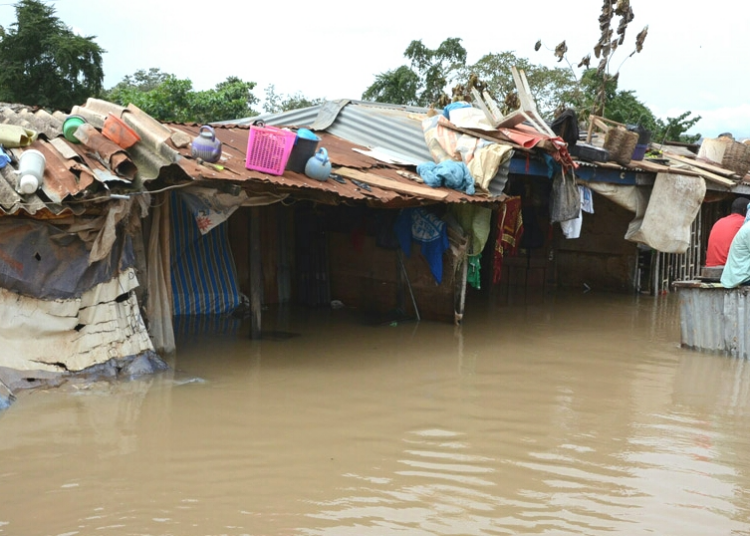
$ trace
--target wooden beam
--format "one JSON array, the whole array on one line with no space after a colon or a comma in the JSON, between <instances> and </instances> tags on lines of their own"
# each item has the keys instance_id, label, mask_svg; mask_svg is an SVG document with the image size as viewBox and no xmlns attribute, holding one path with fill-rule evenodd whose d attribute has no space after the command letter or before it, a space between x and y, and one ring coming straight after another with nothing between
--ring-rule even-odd
<instances>
[{"instance_id":1,"label":"wooden beam","mask_svg":"<svg viewBox=\"0 0 750 536\"><path fill-rule=\"evenodd\" d=\"M366 184L380 188L399 192L434 200L444 200L449 194L447 192L426 186L415 185L401 182L371 173L365 173L355 169L349 168L337 168L332 171L341 176L357 180Z\"/></svg>"},{"instance_id":2,"label":"wooden beam","mask_svg":"<svg viewBox=\"0 0 750 536\"><path fill-rule=\"evenodd\" d=\"M689 165L703 169L719 175L730 177L736 175L733 171L701 161L674 154L668 151L663 151L663 154L670 159Z\"/></svg>"},{"instance_id":3,"label":"wooden beam","mask_svg":"<svg viewBox=\"0 0 750 536\"><path fill-rule=\"evenodd\" d=\"M735 186L737 183L734 181L721 176L710 172L689 164L684 164L680 162L675 160L677 162L688 167L691 170L695 172L703 178L730 188ZM671 156L667 155L670 160L673 158ZM679 173L678 169L674 170Z\"/></svg>"},{"instance_id":4,"label":"wooden beam","mask_svg":"<svg viewBox=\"0 0 750 536\"><path fill-rule=\"evenodd\" d=\"M262 302L261 298L263 289L261 256L260 207L251 207L250 210L250 277L251 327L250 338L258 341L261 337L261 320Z\"/></svg>"}]
</instances>

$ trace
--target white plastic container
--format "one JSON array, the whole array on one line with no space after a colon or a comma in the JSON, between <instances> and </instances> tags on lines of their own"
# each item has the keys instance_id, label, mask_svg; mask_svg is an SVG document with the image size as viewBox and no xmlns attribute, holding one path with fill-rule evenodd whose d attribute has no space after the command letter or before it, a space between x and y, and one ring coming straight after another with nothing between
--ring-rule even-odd
<instances>
[{"instance_id":1,"label":"white plastic container","mask_svg":"<svg viewBox=\"0 0 750 536\"><path fill-rule=\"evenodd\" d=\"M20 157L18 173L19 177L18 187L18 191L23 194L31 194L36 192L41 185L46 164L46 160L43 154L36 150L30 149L24 151Z\"/></svg>"}]
</instances>

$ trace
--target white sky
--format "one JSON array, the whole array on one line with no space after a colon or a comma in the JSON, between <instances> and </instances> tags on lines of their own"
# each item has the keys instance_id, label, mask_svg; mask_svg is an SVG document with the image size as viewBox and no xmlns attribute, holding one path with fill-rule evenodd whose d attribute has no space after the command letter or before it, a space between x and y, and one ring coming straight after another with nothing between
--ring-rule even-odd
<instances>
[{"instance_id":1,"label":"white sky","mask_svg":"<svg viewBox=\"0 0 750 536\"><path fill-rule=\"evenodd\" d=\"M602 0L551 0L443 2L381 0L373 3L320 0L257 1L253 0L55 0L58 17L81 34L96 36L96 42L108 52L104 55L105 87L109 88L134 71L154 67L193 81L194 89L208 89L232 75L258 83L254 93L262 100L266 86L274 83L278 93L302 93L309 97L358 99L377 74L407 63L402 53L411 41L420 38L427 47L435 48L447 37L460 37L472 63L487 53L509 50L536 63L556 66L552 52L532 50L538 38L551 48L566 38L571 63L577 63L598 40L598 19ZM635 35L647 23L650 30L643 52L629 59L621 69L620 89L631 89L659 117L675 116L689 109L703 118L693 131L710 137L727 130L738 136L750 136L750 101L747 97L750 17L750 1L726 0L713 3L670 0L630 0L635 14L624 48L615 56L614 66L633 48ZM0 25L6 26L16 20L13 6L0 4Z\"/></svg>"}]
</instances>

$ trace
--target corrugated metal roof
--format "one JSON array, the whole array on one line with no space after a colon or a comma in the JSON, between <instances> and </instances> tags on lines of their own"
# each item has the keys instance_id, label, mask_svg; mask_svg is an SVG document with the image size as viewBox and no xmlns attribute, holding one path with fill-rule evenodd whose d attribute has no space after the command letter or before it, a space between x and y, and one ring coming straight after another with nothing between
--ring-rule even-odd
<instances>
[{"instance_id":1,"label":"corrugated metal roof","mask_svg":"<svg viewBox=\"0 0 750 536\"><path fill-rule=\"evenodd\" d=\"M178 149L182 157L177 164L189 175L200 180L223 180L243 183L249 190L272 191L334 204L342 202L364 202L373 206L396 207L416 205L433 200L417 195L412 195L387 188L372 186L367 190L358 186L349 179L344 179L345 183L341 184L331 179L321 182L296 172L286 171L280 176L246 169L245 164L250 126L216 125L216 136L222 143L223 155L218 163L224 169L218 170L210 165L200 164L190 156L190 149L185 147ZM427 187L399 174L403 169L398 166L386 164L358 151L366 148L321 131L319 146L326 148L334 169L338 167L351 168L393 181L396 188L400 185L416 185L423 188ZM470 196L449 188L438 188L433 190L446 193L445 203L493 203L488 196L478 195ZM174 125L169 127L186 132L191 138L199 135L200 125Z\"/></svg>"},{"instance_id":2,"label":"corrugated metal roof","mask_svg":"<svg viewBox=\"0 0 750 536\"><path fill-rule=\"evenodd\" d=\"M217 135L223 144L222 170L199 164L190 155L190 142L198 133L200 125L171 125L158 122L134 106L124 107L91 98L84 105L73 109L94 127L92 134L96 139L108 113L115 113L140 135L141 141L123 152L102 139L91 147L70 143L62 136L61 127L66 115L59 113L33 112L23 107L0 106L2 121L37 130L41 134L31 147L42 151L48 159L42 189L35 194L23 196L15 191L17 179L14 168L8 166L0 172L0 213L13 214L23 211L36 217L54 217L66 214L81 214L91 202L107 201L112 193L124 194L199 181L231 181L251 193L269 191L333 204L348 202L390 207L411 206L432 202L433 197L386 188L371 185L368 191L346 179L344 185L332 180L321 182L287 170L281 177L245 169L249 124L260 118L270 125L300 126L329 125L320 135L334 167L345 167L393 181L398 190L416 182L398 173L404 169L395 162L417 164L432 160L422 132L421 122L428 109L357 101L337 101L281 114L261 116L216 124ZM446 193L445 202L493 203L493 199L482 195L469 196L451 189L440 189ZM630 168L647 173L655 170L631 164ZM14 149L10 153L17 158L24 149ZM591 164L603 168L614 164Z\"/></svg>"},{"instance_id":3,"label":"corrugated metal roof","mask_svg":"<svg viewBox=\"0 0 750 536\"><path fill-rule=\"evenodd\" d=\"M372 186L367 190L346 179L344 185L332 180L322 182L313 180L302 174L287 171L279 177L245 168L249 126L220 125L216 134L223 144L222 170L197 163L190 155L190 142L198 133L200 125L171 125L159 123L134 106L123 107L97 99L89 99L85 105L74 107L71 113L83 116L87 122L88 145L71 143L62 136L61 126L67 115L60 113L33 112L21 107L2 109L5 122L39 130L39 138L29 147L41 151L47 159L43 185L36 194L22 195L16 191L18 177L14 168L24 149L9 150L15 162L0 172L0 213L15 214L21 211L39 218L81 213L93 202L107 201L112 194L131 194L146 189L158 189L164 185L187 184L196 180L222 180L238 183L250 193L269 191L335 204L342 202L361 202L376 206L412 206L431 201L435 197L399 192L387 187ZM322 146L327 147L333 167L346 167L393 181L397 190L415 182L398 174L399 168L357 151L367 152L367 147L346 141L331 133L322 133ZM141 141L124 151L99 134L109 113L116 114L140 135ZM339 129L356 129L353 125L370 122L372 131L385 130L387 124L378 113L369 121L362 108L346 114L351 117ZM487 196L470 196L445 188L445 202L492 202ZM419 123L406 118L407 111L398 107L380 106L406 129ZM410 134L422 136L417 129Z\"/></svg>"},{"instance_id":4,"label":"corrugated metal roof","mask_svg":"<svg viewBox=\"0 0 750 536\"><path fill-rule=\"evenodd\" d=\"M93 129L91 146L70 143L62 135L62 125L67 115L60 112L50 114L42 110L31 112L28 108L8 105L0 109L3 122L34 130L38 133L38 138L26 148L6 148L7 153L16 161L13 165L7 165L1 170L0 191L0 213L15 214L21 211L36 217L52 217L67 214L81 214L86 208L81 204L65 204L73 198L79 201L88 197L107 195L105 190L112 188L112 182L134 189L130 182L136 169L129 155ZM18 175L14 167L26 149L38 150L45 156L46 164L42 184L37 194L21 195L16 190Z\"/></svg>"},{"instance_id":5,"label":"corrugated metal roof","mask_svg":"<svg viewBox=\"0 0 750 536\"><path fill-rule=\"evenodd\" d=\"M369 148L379 148L389 151L394 157L414 165L433 160L425 142L419 116L425 116L429 109L423 108L356 101L350 101L341 108L335 120L325 131L351 142ZM222 123L249 124L259 119L270 125L297 127L311 127L325 105L321 104L312 107L276 114L269 114Z\"/></svg>"}]
</instances>

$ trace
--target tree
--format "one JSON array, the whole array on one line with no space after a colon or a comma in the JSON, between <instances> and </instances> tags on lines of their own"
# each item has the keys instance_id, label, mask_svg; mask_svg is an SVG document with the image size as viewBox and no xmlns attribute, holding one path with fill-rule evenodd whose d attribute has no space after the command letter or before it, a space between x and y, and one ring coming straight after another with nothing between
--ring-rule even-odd
<instances>
[{"instance_id":1,"label":"tree","mask_svg":"<svg viewBox=\"0 0 750 536\"><path fill-rule=\"evenodd\" d=\"M309 98L298 92L294 94L282 94L276 93L275 86L272 84L265 88L265 101L263 105L264 110L268 113L279 113L313 106L324 102L324 99L318 98Z\"/></svg>"},{"instance_id":2,"label":"tree","mask_svg":"<svg viewBox=\"0 0 750 536\"><path fill-rule=\"evenodd\" d=\"M152 67L147 70L139 69L134 74L125 76L122 81L112 88L107 93L109 97L114 93L130 89L136 89L144 92L151 91L167 80L170 74L162 72L159 68Z\"/></svg>"},{"instance_id":3,"label":"tree","mask_svg":"<svg viewBox=\"0 0 750 536\"><path fill-rule=\"evenodd\" d=\"M698 116L690 117L693 112L687 111L675 118L668 118L664 120L655 116L649 108L639 100L634 90L617 90L618 80L611 78L603 85L601 80L599 71L593 68L585 71L581 78L581 88L580 99L577 103L579 109L590 110L598 95L604 95L605 108L604 117L623 124L640 125L651 131L652 135L651 139L655 141L676 141L692 143L700 139L700 134L692 135L687 134L688 130L694 126L702 118Z\"/></svg>"},{"instance_id":4,"label":"tree","mask_svg":"<svg viewBox=\"0 0 750 536\"><path fill-rule=\"evenodd\" d=\"M700 134L690 135L685 133L701 119L698 115L691 118L692 112L686 112L675 118L659 119L636 96L633 90L623 91L618 90L620 71L626 60L642 51L649 28L647 24L636 36L633 50L624 58L615 71L612 66L616 51L621 50L624 45L628 28L635 16L629 0L604 0L598 20L600 36L593 48L594 58L599 61L596 67L591 67L592 59L591 52L584 56L576 66L583 70L579 78L567 55L568 49L565 39L554 48L554 55L560 63L564 60L577 83L577 89L569 94L571 106L577 110L579 118L586 119L590 113L626 124L639 124L652 131L652 139L694 142L700 138ZM537 51L543 46L540 39L534 47ZM617 29L613 30L613 24L618 16Z\"/></svg>"},{"instance_id":5,"label":"tree","mask_svg":"<svg viewBox=\"0 0 750 536\"><path fill-rule=\"evenodd\" d=\"M231 76L211 90L194 91L190 79L178 79L175 75L162 72L158 69L152 68L147 71L141 70L127 76L107 93L106 97L111 101L124 106L131 103L137 106L157 120L169 122L195 122L206 123L216 121L236 119L256 115L258 113L251 107L259 101L251 92L256 86L255 82L246 82L237 77Z\"/></svg>"},{"instance_id":6,"label":"tree","mask_svg":"<svg viewBox=\"0 0 750 536\"><path fill-rule=\"evenodd\" d=\"M363 100L409 105L417 105L420 82L419 76L409 67L404 65L394 70L387 71L377 75L374 83L366 89L362 96Z\"/></svg>"},{"instance_id":7,"label":"tree","mask_svg":"<svg viewBox=\"0 0 750 536\"><path fill-rule=\"evenodd\" d=\"M461 80L469 80L473 76L484 84L486 88L496 101L501 102L508 100L509 95L515 94L516 89L511 70L512 66L525 71L530 88L542 116L552 120L555 110L562 106L570 105L574 100L574 94L577 88L575 77L568 69L556 68L551 69L545 66L531 64L528 59L518 57L511 51L506 52L486 54L475 63L460 69ZM455 88L453 99L471 101L470 88L466 84ZM506 108L505 113L512 111Z\"/></svg>"},{"instance_id":8,"label":"tree","mask_svg":"<svg viewBox=\"0 0 750 536\"><path fill-rule=\"evenodd\" d=\"M104 50L94 42L95 36L83 37L77 35L56 16L54 7L46 5L37 0L21 0L15 5L16 21L6 30L0 26L0 100L41 106L53 109L66 110L77 104L81 104L89 97L98 95L102 89L103 76L102 57Z\"/></svg>"},{"instance_id":9,"label":"tree","mask_svg":"<svg viewBox=\"0 0 750 536\"><path fill-rule=\"evenodd\" d=\"M377 75L374 83L364 91L362 98L366 100L423 106L433 105L442 107L449 103L450 99L445 91L447 84L455 79L459 69L465 65L467 54L459 38L447 38L435 49L429 49L419 40L413 40L405 50L404 56L410 60L410 66L405 66Z\"/></svg>"},{"instance_id":10,"label":"tree","mask_svg":"<svg viewBox=\"0 0 750 536\"><path fill-rule=\"evenodd\" d=\"M634 13L629 0L604 0L598 20L600 33L599 39L593 48L594 55L599 61L596 71L596 76L589 79L598 82L590 112L600 116L604 115L608 96L611 90L612 83L616 84L619 77L621 67L627 59L642 51L644 43L648 33L648 25L636 36L634 49L620 64L613 74L611 66L616 51L624 44L628 27L635 17ZM564 59L575 76L575 70L567 57L568 48L565 39L554 48L554 55L561 63ZM591 65L591 53L582 58L576 67L588 69ZM619 17L616 34L612 27L615 17ZM542 46L542 41L538 40L535 46L537 52Z\"/></svg>"}]
</instances>

